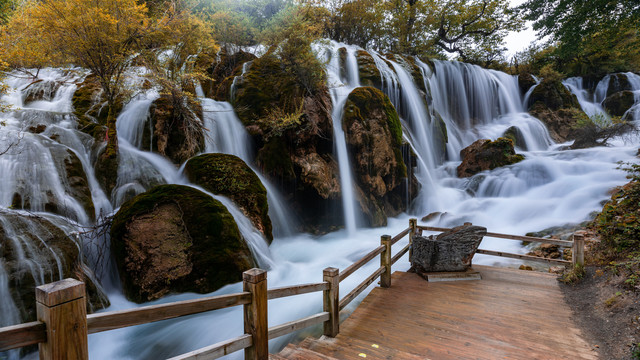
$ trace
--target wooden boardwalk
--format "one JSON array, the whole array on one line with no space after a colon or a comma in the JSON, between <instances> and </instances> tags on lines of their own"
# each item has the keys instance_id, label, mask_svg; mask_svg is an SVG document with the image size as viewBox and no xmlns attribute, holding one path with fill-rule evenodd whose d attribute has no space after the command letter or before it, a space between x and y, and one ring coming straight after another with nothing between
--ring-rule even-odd
<instances>
[{"instance_id":1,"label":"wooden boardwalk","mask_svg":"<svg viewBox=\"0 0 640 360\"><path fill-rule=\"evenodd\" d=\"M271 355L272 359L421 359L598 359L597 354L585 340L572 319L572 312L565 300L554 275L536 272L481 266L473 266L481 275L483 280L467 281L427 282L415 274L399 272L392 274L392 288L375 288L340 326L340 334L335 338L307 339L297 345L290 345L277 355Z\"/></svg>"}]
</instances>

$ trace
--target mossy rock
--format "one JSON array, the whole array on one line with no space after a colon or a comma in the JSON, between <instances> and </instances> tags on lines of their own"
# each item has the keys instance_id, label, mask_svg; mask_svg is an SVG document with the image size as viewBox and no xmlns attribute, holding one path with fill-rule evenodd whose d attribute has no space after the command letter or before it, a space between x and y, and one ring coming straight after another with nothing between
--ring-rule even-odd
<instances>
[{"instance_id":1,"label":"mossy rock","mask_svg":"<svg viewBox=\"0 0 640 360\"><path fill-rule=\"evenodd\" d=\"M347 62L348 52L346 48L342 47L338 49L339 64L340 70L340 75L344 80L347 76Z\"/></svg>"},{"instance_id":2,"label":"mossy rock","mask_svg":"<svg viewBox=\"0 0 640 360\"><path fill-rule=\"evenodd\" d=\"M205 148L205 141L202 122L203 114L201 104L190 98L175 99L169 95L163 95L154 101L150 108L149 120L152 126L153 134L146 130L143 135L142 144L143 149L150 149L166 157L177 164L181 164Z\"/></svg>"},{"instance_id":3,"label":"mossy rock","mask_svg":"<svg viewBox=\"0 0 640 360\"><path fill-rule=\"evenodd\" d=\"M524 135L521 131L520 129L515 126L510 126L505 132L502 136L503 137L512 140L513 144L518 147L526 151L527 150Z\"/></svg>"},{"instance_id":4,"label":"mossy rock","mask_svg":"<svg viewBox=\"0 0 640 360\"><path fill-rule=\"evenodd\" d=\"M563 142L574 139L576 134L576 129L580 128L583 124L588 125L591 121L581 108L577 107L562 108L554 111L545 106L543 102L539 102L529 109L529 113L533 116L541 120L547 127L553 140L557 142Z\"/></svg>"},{"instance_id":5,"label":"mossy rock","mask_svg":"<svg viewBox=\"0 0 640 360\"><path fill-rule=\"evenodd\" d=\"M619 92L625 91L629 91L633 90L633 89L627 75L624 73L617 73L612 75L611 73L608 87L606 96L609 97Z\"/></svg>"},{"instance_id":6,"label":"mossy rock","mask_svg":"<svg viewBox=\"0 0 640 360\"><path fill-rule=\"evenodd\" d=\"M91 280L84 276L80 269L87 268L82 262L79 249L81 245L71 238L59 227L44 217L19 214L3 211L0 215L0 262L6 272L11 299L18 309L19 317L22 322L36 321L35 296L35 287L41 285L57 281L63 278L75 278L86 282L88 294L87 301L87 307L90 312L103 308L109 304L108 299Z\"/></svg>"},{"instance_id":7,"label":"mossy rock","mask_svg":"<svg viewBox=\"0 0 640 360\"><path fill-rule=\"evenodd\" d=\"M462 163L457 167L457 173L459 178L470 177L482 171L495 169L495 168L514 164L524 160L524 156L520 154L515 153L513 141L510 139L502 137L494 141L484 139L478 140L460 152Z\"/></svg>"},{"instance_id":8,"label":"mossy rock","mask_svg":"<svg viewBox=\"0 0 640 360\"><path fill-rule=\"evenodd\" d=\"M433 142L439 147L440 155L440 160L443 161L445 160L447 151L446 145L448 142L448 130L446 124L441 116L438 112L434 111L432 112L431 117L432 124L434 131L433 130L434 137Z\"/></svg>"},{"instance_id":9,"label":"mossy rock","mask_svg":"<svg viewBox=\"0 0 640 360\"><path fill-rule=\"evenodd\" d=\"M51 101L55 96L58 90L62 86L62 82L49 80L38 79L32 82L23 89L22 88L22 93L23 103L26 104L36 101Z\"/></svg>"},{"instance_id":10,"label":"mossy rock","mask_svg":"<svg viewBox=\"0 0 640 360\"><path fill-rule=\"evenodd\" d=\"M244 64L256 59L255 55L243 51L239 51L229 56L226 51L222 50L219 54L215 54L207 56L199 56L196 62L197 66L205 70L210 79L201 80L201 85L206 97L215 99L219 101L231 101L230 89L235 77L242 75L242 69ZM203 62L214 58L217 59L213 64L207 64Z\"/></svg>"},{"instance_id":11,"label":"mossy rock","mask_svg":"<svg viewBox=\"0 0 640 360\"><path fill-rule=\"evenodd\" d=\"M529 110L538 104L542 104L550 110L555 111L564 108L579 108L580 106L576 96L571 93L561 82L560 80L543 80L532 92L529 99Z\"/></svg>"},{"instance_id":12,"label":"mossy rock","mask_svg":"<svg viewBox=\"0 0 640 360\"><path fill-rule=\"evenodd\" d=\"M227 284L241 281L243 272L255 266L256 264L246 243L242 237L232 216L220 202L193 188L179 185L160 185L134 198L123 205L113 219L111 230L111 248L118 267L125 294L130 299L136 302L144 302L159 298L169 293L191 292L204 293L212 292Z\"/></svg>"},{"instance_id":13,"label":"mossy rock","mask_svg":"<svg viewBox=\"0 0 640 360\"><path fill-rule=\"evenodd\" d=\"M604 100L602 104L604 108L610 115L615 116L623 116L635 103L635 96L633 92L624 90L624 91L616 92L609 96Z\"/></svg>"},{"instance_id":14,"label":"mossy rock","mask_svg":"<svg viewBox=\"0 0 640 360\"><path fill-rule=\"evenodd\" d=\"M353 90L349 95L345 105L342 125L344 129L352 165L356 176L357 184L362 193L359 197L364 203L362 206L371 226L385 225L388 212L393 213L405 210L396 206L402 206L402 202L388 201L403 182L402 179L407 178L407 169L402 156L402 128L397 112L386 95L376 88L370 87L360 87Z\"/></svg>"},{"instance_id":15,"label":"mossy rock","mask_svg":"<svg viewBox=\"0 0 640 360\"><path fill-rule=\"evenodd\" d=\"M521 94L525 94L537 83L534 77L529 73L520 73L518 76L518 84Z\"/></svg>"},{"instance_id":16,"label":"mossy rock","mask_svg":"<svg viewBox=\"0 0 640 360\"><path fill-rule=\"evenodd\" d=\"M262 232L270 243L273 239L271 221L268 214L267 192L257 175L253 171L244 161L234 155L220 154L204 154L188 160L185 166L185 173L190 181L213 193L229 197L243 212L252 222L257 229Z\"/></svg>"},{"instance_id":17,"label":"mossy rock","mask_svg":"<svg viewBox=\"0 0 640 360\"><path fill-rule=\"evenodd\" d=\"M105 192L105 194L109 197L117 184L119 161L119 156L107 156L103 150L98 156L94 168L96 178L101 187Z\"/></svg>"},{"instance_id":18,"label":"mossy rock","mask_svg":"<svg viewBox=\"0 0 640 360\"><path fill-rule=\"evenodd\" d=\"M72 98L73 112L78 122L78 129L92 136L98 142L103 141L105 137L109 109L97 76L91 74L84 78L83 82L78 84L75 92ZM114 116L120 113L124 105L120 97L115 103L113 111Z\"/></svg>"},{"instance_id":19,"label":"mossy rock","mask_svg":"<svg viewBox=\"0 0 640 360\"><path fill-rule=\"evenodd\" d=\"M377 88L381 89L382 84L381 75L372 56L367 52L363 50L356 50L356 58L357 58L360 81L363 86L368 86Z\"/></svg>"}]
</instances>

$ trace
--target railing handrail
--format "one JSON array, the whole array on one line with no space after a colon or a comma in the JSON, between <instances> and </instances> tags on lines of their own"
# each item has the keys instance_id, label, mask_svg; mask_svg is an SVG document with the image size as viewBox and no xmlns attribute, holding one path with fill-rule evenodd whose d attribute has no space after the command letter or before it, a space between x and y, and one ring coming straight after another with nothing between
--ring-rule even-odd
<instances>
[{"instance_id":1,"label":"railing handrail","mask_svg":"<svg viewBox=\"0 0 640 360\"><path fill-rule=\"evenodd\" d=\"M201 359L214 359L245 348L245 359L263 359L267 339L272 339L321 323L325 324L324 335L333 336L338 334L339 320L339 312L343 309L375 281L380 278L380 286L388 288L391 284L391 266L411 250L412 240L419 230L447 232L452 228L417 226L417 219L410 219L410 226L392 238L387 235L382 236L380 245L340 272L333 268L324 269L323 282L288 286L266 289L266 272L257 268L244 273L245 292L146 306L133 309L97 313L84 316L86 333L94 333L138 325L242 305L245 307L245 334L235 338L227 340L172 358L172 360ZM261 323L258 328L265 327L264 333L258 337L247 332L248 326L255 331L255 324L247 323L253 321L261 322L255 311L266 311L266 304L263 310L255 302L263 301L265 305L269 300L311 293L320 291L324 292L324 311L266 329L266 324ZM37 321L0 328L0 352L30 345L48 342L46 322ZM503 234L489 232L485 236L514 240L555 244L561 246L574 247L572 264L584 264L584 239L582 235L575 234L572 241ZM340 282L377 257L380 254L380 266L369 276L340 300L338 291ZM477 250L481 254L499 256L561 264L568 264L572 262L487 250ZM391 257L391 247L409 234L409 243ZM247 288L247 279L253 279L252 285ZM48 354L44 359L58 359ZM85 301L83 297L75 300ZM256 351L255 346L262 348Z\"/></svg>"}]
</instances>

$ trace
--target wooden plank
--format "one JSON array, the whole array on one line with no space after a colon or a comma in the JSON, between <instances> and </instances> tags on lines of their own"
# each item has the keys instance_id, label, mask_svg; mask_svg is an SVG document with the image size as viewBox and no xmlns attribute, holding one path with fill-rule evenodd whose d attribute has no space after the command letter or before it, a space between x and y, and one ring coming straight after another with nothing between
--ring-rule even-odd
<instances>
[{"instance_id":1,"label":"wooden plank","mask_svg":"<svg viewBox=\"0 0 640 360\"><path fill-rule=\"evenodd\" d=\"M358 286L354 289L341 300L339 305L339 309L342 310L352 301L363 291L370 285L385 271L385 267L381 267L378 269Z\"/></svg>"},{"instance_id":2,"label":"wooden plank","mask_svg":"<svg viewBox=\"0 0 640 360\"><path fill-rule=\"evenodd\" d=\"M553 239L533 237L527 236L504 234L491 232L487 232L486 237L492 237L505 239L510 240L515 240L527 242L532 242L552 244L567 247L572 247L573 243L572 241ZM448 228L425 226L418 226L418 228L426 231L443 232L449 231L453 228Z\"/></svg>"},{"instance_id":3,"label":"wooden plank","mask_svg":"<svg viewBox=\"0 0 640 360\"><path fill-rule=\"evenodd\" d=\"M250 303L251 299L251 294L247 292L189 300L180 301L164 304L153 305L132 309L92 314L87 316L87 322L89 330L89 334L143 324L169 319L225 308Z\"/></svg>"},{"instance_id":4,"label":"wooden plank","mask_svg":"<svg viewBox=\"0 0 640 360\"><path fill-rule=\"evenodd\" d=\"M0 328L0 352L22 347L30 345L34 345L47 340L46 333L46 327L44 323L38 321Z\"/></svg>"},{"instance_id":5,"label":"wooden plank","mask_svg":"<svg viewBox=\"0 0 640 360\"><path fill-rule=\"evenodd\" d=\"M221 357L246 348L252 346L252 339L251 335L245 334L244 335L217 343L197 350L174 357L168 360L205 360L216 359Z\"/></svg>"},{"instance_id":6,"label":"wooden plank","mask_svg":"<svg viewBox=\"0 0 640 360\"><path fill-rule=\"evenodd\" d=\"M384 251L385 247L381 245L367 254L362 258L351 265L342 271L339 276L340 282L341 282L350 275L359 269L364 265L373 259Z\"/></svg>"},{"instance_id":7,"label":"wooden plank","mask_svg":"<svg viewBox=\"0 0 640 360\"><path fill-rule=\"evenodd\" d=\"M395 349L427 359L478 359L489 360L504 358L520 360L539 359L596 359L597 355L583 339L580 330L574 325L571 310L567 305L554 275L511 269L501 269L477 265L473 267L481 274L483 280L466 282L427 282L415 274L395 272L392 279L393 286L389 289L375 288L342 324L340 334L333 340L310 349L340 359L358 359L358 352L366 354L368 358L378 359L375 350L364 350L373 344L386 351L387 356Z\"/></svg>"},{"instance_id":8,"label":"wooden plank","mask_svg":"<svg viewBox=\"0 0 640 360\"><path fill-rule=\"evenodd\" d=\"M398 234L391 239L391 245L393 245L406 236L411 230L411 228L409 227Z\"/></svg>"},{"instance_id":9,"label":"wooden plank","mask_svg":"<svg viewBox=\"0 0 640 360\"><path fill-rule=\"evenodd\" d=\"M455 281L470 280L481 280L481 276L479 272L474 270L468 270L470 271L458 272L450 272L430 273L424 274L429 282Z\"/></svg>"},{"instance_id":10,"label":"wooden plank","mask_svg":"<svg viewBox=\"0 0 640 360\"><path fill-rule=\"evenodd\" d=\"M504 257L524 260L529 261L546 262L544 263L563 265L570 265L571 263L570 261L554 259L551 259L533 256L528 255L516 254L494 251L490 250L478 249L475 253L487 255Z\"/></svg>"},{"instance_id":11,"label":"wooden plank","mask_svg":"<svg viewBox=\"0 0 640 360\"><path fill-rule=\"evenodd\" d=\"M299 330L315 325L320 324L324 322L329 320L330 316L329 312L323 312L314 315L297 320L289 322L276 326L269 328L269 340L282 336L286 335Z\"/></svg>"},{"instance_id":12,"label":"wooden plank","mask_svg":"<svg viewBox=\"0 0 640 360\"><path fill-rule=\"evenodd\" d=\"M269 300L298 295L316 292L322 291L326 290L330 288L329 284L325 282L321 283L306 284L293 286L288 286L270 289L266 292Z\"/></svg>"},{"instance_id":13,"label":"wooden plank","mask_svg":"<svg viewBox=\"0 0 640 360\"><path fill-rule=\"evenodd\" d=\"M409 251L411 244L407 244L404 248L400 250L397 254L392 257L391 263L392 265L396 263L401 257Z\"/></svg>"}]
</instances>

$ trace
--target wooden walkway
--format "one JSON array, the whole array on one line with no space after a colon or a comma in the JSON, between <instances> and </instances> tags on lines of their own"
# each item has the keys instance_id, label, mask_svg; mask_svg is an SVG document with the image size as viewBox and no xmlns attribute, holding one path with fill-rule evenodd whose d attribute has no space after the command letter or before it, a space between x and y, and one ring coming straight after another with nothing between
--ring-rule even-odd
<instances>
[{"instance_id":1,"label":"wooden walkway","mask_svg":"<svg viewBox=\"0 0 640 360\"><path fill-rule=\"evenodd\" d=\"M566 304L555 275L520 270L478 266L473 266L481 275L483 280L467 281L427 282L415 274L399 272L392 274L392 288L375 288L340 326L340 334L335 338L307 339L297 345L291 344L270 359L341 359L434 359L598 359L597 354L585 340L573 321L571 309Z\"/></svg>"}]
</instances>

